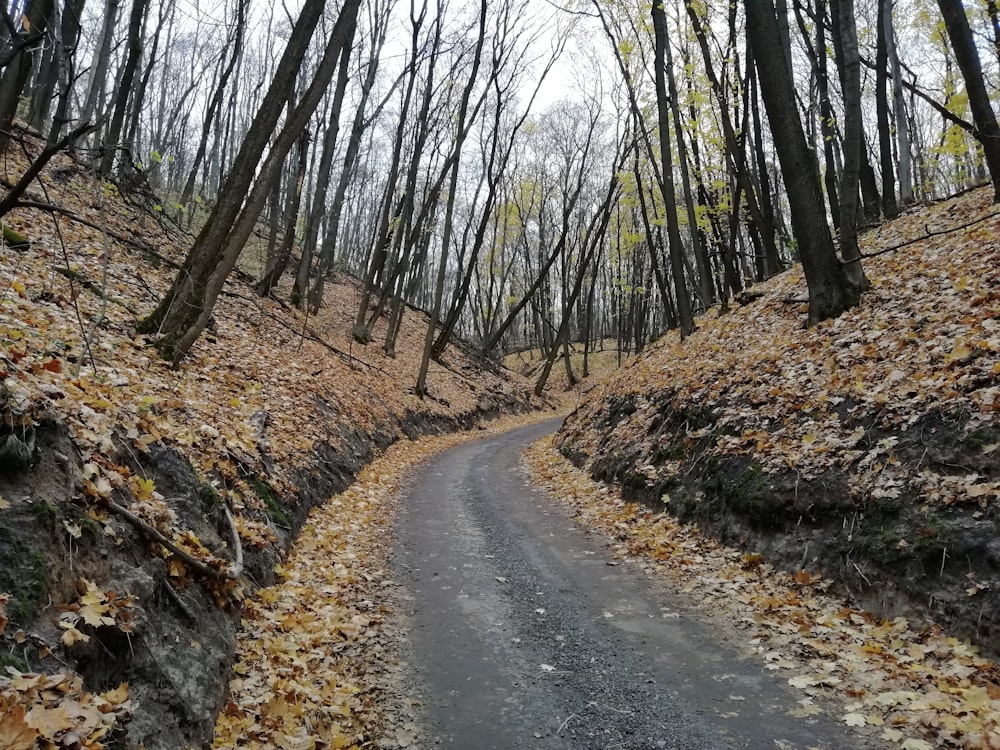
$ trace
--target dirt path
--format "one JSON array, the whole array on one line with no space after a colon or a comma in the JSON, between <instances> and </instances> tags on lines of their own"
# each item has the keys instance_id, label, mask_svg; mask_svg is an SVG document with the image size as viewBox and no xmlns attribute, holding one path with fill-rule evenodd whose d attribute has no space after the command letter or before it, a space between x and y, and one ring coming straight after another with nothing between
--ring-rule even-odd
<instances>
[{"instance_id":1,"label":"dirt path","mask_svg":"<svg viewBox=\"0 0 1000 750\"><path fill-rule=\"evenodd\" d=\"M520 448L558 426L552 422L462 446L432 460L415 479L400 516L396 575L411 597L405 658L420 701L425 735L415 745L484 750L488 748L853 748L867 745L824 717L794 718L797 698L759 664L745 660L725 632L691 610L678 595L629 564L618 564L602 544L528 485L519 468Z\"/></svg>"}]
</instances>

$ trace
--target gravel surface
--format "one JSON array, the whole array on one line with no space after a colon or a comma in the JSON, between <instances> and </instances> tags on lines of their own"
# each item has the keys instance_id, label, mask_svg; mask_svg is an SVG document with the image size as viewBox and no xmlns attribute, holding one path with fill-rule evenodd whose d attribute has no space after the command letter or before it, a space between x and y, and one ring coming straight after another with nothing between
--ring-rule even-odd
<instances>
[{"instance_id":1,"label":"gravel surface","mask_svg":"<svg viewBox=\"0 0 1000 750\"><path fill-rule=\"evenodd\" d=\"M601 539L594 537L527 483L518 465L521 447L558 427L554 421L466 445L445 453L426 465L414 479L399 519L395 577L403 587L404 669L409 692L418 699L415 735L404 742L410 747L581 749L698 748L860 748L871 746L825 715L797 718L789 715L799 698L760 664L744 658L733 630L693 612L689 602L637 566L614 559Z\"/></svg>"}]
</instances>

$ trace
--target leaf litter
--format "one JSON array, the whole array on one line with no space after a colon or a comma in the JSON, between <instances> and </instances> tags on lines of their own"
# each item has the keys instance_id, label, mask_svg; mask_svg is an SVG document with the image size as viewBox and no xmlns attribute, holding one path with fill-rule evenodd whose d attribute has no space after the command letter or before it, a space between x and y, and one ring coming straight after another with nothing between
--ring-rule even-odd
<instances>
[{"instance_id":1,"label":"leaf litter","mask_svg":"<svg viewBox=\"0 0 1000 750\"><path fill-rule=\"evenodd\" d=\"M806 330L805 285L800 266L756 287L757 299L724 315L715 310L697 320L700 329L683 342L672 332L650 346L647 353L593 388L556 437L532 448L528 460L535 477L575 511L581 524L608 532L621 556L633 558L745 632L748 645L762 662L804 695L797 710L804 717L821 710L821 698L841 700L839 719L846 725L875 732L891 746L911 750L954 747L1000 749L1000 669L973 646L934 625L912 624L902 617L883 621L832 594L833 582L814 571L779 572L760 555L724 547L670 515L625 501L619 489L597 484L563 458L650 490L681 482L698 462L743 457L766 475L810 481L839 472L847 477L847 503L858 512L894 504L909 506L931 526L936 514L995 529L996 500L1000 497L998 410L1000 406L1000 215L985 187L913 209L862 237L866 273L873 284L856 309ZM955 415L955 441L931 457L922 428L937 415ZM957 598L983 596L991 582L966 577ZM902 554L922 541L915 535L891 540ZM667 411L681 422L669 435L659 425ZM965 450L962 461L950 457L957 446Z\"/></svg>"},{"instance_id":2,"label":"leaf litter","mask_svg":"<svg viewBox=\"0 0 1000 750\"><path fill-rule=\"evenodd\" d=\"M213 747L284 748L291 750L322 748L407 747L413 734L404 715L389 715L397 639L389 627L393 586L389 560L400 493L412 471L431 456L466 441L540 420L540 415L501 418L484 429L397 443L361 472L353 485L311 513L292 552L279 568L281 582L248 598L228 700L218 719Z\"/></svg>"},{"instance_id":3,"label":"leaf litter","mask_svg":"<svg viewBox=\"0 0 1000 750\"><path fill-rule=\"evenodd\" d=\"M211 325L180 368L170 368L154 352L155 337L135 335L135 320L152 309L169 286L191 237L123 199L112 185L92 180L84 167L60 153L30 188L28 199L60 207L63 213L18 208L3 220L31 240L30 248L0 252L0 449L29 465L35 452L34 433L39 424L63 424L75 450L67 462L76 481L71 502L113 547L122 545L122 511L173 546L151 542L144 551L164 559L169 586L204 585L219 606L238 610L248 590L234 563L232 544L210 550L152 480L128 467L129 459L161 448L181 454L231 516L241 546L250 551L278 547L283 530L250 478L264 477L274 497L293 505L302 490L301 470L313 470L326 451L352 454L351 436L364 437L375 451L423 420L433 427L472 422L480 416L541 406L525 380L507 373L481 370L460 348L451 345L430 370L429 398L421 400L411 391L428 318L421 312L405 310L393 359L376 345L357 346L350 334L358 297L358 282L344 275L329 281L320 314L308 317L278 301L255 296L247 273L262 262L264 242L253 239L215 308ZM116 743L135 706L127 693L89 693L71 670L45 676L6 665L0 672L0 747L104 747ZM81 580L78 598L49 611L58 643L44 643L34 631L9 633L0 590L0 640L15 645L30 639L43 655L72 666L72 648L89 640L99 628L115 628L128 635L132 610L147 606L127 593L105 590L100 581ZM380 615L377 607L334 622L337 637L362 637ZM42 145L26 136L23 153L8 149L0 172L15 180ZM328 693L331 723L339 710L365 709L347 684ZM295 693L275 685L269 717L284 716ZM0 501L0 514L22 510L25 497L9 492ZM338 506L347 537L357 534L351 504ZM63 527L72 542L81 536L79 522ZM380 317L372 332L377 341L385 333L386 320ZM290 283L286 279L275 295L287 296Z\"/></svg>"},{"instance_id":4,"label":"leaf litter","mask_svg":"<svg viewBox=\"0 0 1000 750\"><path fill-rule=\"evenodd\" d=\"M831 592L832 580L802 570L793 575L776 570L760 556L724 546L666 514L623 499L619 490L593 481L586 472L574 466L553 447L552 438L544 438L525 451L525 467L536 483L548 491L553 501L567 505L581 526L606 533L617 557L638 564L650 575L666 578L714 619L730 623L744 634L750 653L804 695L793 715L807 717L823 710L818 702L836 698L842 706L841 721L851 727L876 727L882 740L905 750L952 747L973 750L1000 749L1000 668L967 642L949 636L939 626L913 630L905 618L883 621L850 606Z\"/></svg>"}]
</instances>

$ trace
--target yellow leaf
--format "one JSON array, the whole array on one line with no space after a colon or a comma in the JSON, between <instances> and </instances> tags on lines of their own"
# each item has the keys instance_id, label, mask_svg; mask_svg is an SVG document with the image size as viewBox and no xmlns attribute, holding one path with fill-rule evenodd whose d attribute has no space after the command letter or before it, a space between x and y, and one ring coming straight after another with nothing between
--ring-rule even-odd
<instances>
[{"instance_id":1,"label":"yellow leaf","mask_svg":"<svg viewBox=\"0 0 1000 750\"><path fill-rule=\"evenodd\" d=\"M149 479L141 479L137 477L132 477L130 484L131 484L134 497L139 502L152 500L155 487L153 480Z\"/></svg>"},{"instance_id":2,"label":"yellow leaf","mask_svg":"<svg viewBox=\"0 0 1000 750\"><path fill-rule=\"evenodd\" d=\"M119 685L119 687L101 694L101 697L109 703L115 706L125 702L128 698L128 682L124 682Z\"/></svg>"},{"instance_id":3,"label":"yellow leaf","mask_svg":"<svg viewBox=\"0 0 1000 750\"><path fill-rule=\"evenodd\" d=\"M0 746L9 750L32 750L35 746L35 741L38 736L38 732L25 722L25 709L22 705L3 706L3 710L0 714Z\"/></svg>"},{"instance_id":4,"label":"yellow leaf","mask_svg":"<svg viewBox=\"0 0 1000 750\"><path fill-rule=\"evenodd\" d=\"M75 627L67 622L62 622L59 626L66 628L61 638L62 643L67 647L71 647L80 642L88 642L90 637L80 631Z\"/></svg>"},{"instance_id":5,"label":"yellow leaf","mask_svg":"<svg viewBox=\"0 0 1000 750\"><path fill-rule=\"evenodd\" d=\"M815 443L818 438L817 434L814 432L810 432L803 436L802 440L803 444L807 445L811 445Z\"/></svg>"},{"instance_id":6,"label":"yellow leaf","mask_svg":"<svg viewBox=\"0 0 1000 750\"><path fill-rule=\"evenodd\" d=\"M10 286L19 296L24 297L26 293L26 288L24 284L17 280L11 282Z\"/></svg>"},{"instance_id":7,"label":"yellow leaf","mask_svg":"<svg viewBox=\"0 0 1000 750\"><path fill-rule=\"evenodd\" d=\"M25 721L44 737L53 741L58 734L76 726L76 722L69 713L66 707L60 706L49 708L37 705L26 714Z\"/></svg>"},{"instance_id":8,"label":"yellow leaf","mask_svg":"<svg viewBox=\"0 0 1000 750\"><path fill-rule=\"evenodd\" d=\"M85 623L93 627L99 627L103 625L113 625L115 621L114 618L107 616L110 608L107 604L98 603L96 604L89 604L80 608L80 615Z\"/></svg>"}]
</instances>

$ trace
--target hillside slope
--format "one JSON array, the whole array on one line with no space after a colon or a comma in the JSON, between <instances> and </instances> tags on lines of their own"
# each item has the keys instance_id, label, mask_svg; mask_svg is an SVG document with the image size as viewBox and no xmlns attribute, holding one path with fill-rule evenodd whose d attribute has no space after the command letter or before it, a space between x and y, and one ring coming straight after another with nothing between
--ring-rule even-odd
<instances>
[{"instance_id":1,"label":"hillside slope","mask_svg":"<svg viewBox=\"0 0 1000 750\"><path fill-rule=\"evenodd\" d=\"M597 478L622 483L628 497L660 507L724 540L766 555L792 572L803 568L830 576L857 602L885 616L902 613L936 619L1000 652L1000 539L997 510L1000 479L1000 218L985 188L912 211L864 237L865 269L873 285L858 309L805 330L805 284L798 266L756 289L764 296L726 315L701 318L698 332L682 343L672 334L590 393L556 439L560 451Z\"/></svg>"},{"instance_id":2,"label":"hillside slope","mask_svg":"<svg viewBox=\"0 0 1000 750\"><path fill-rule=\"evenodd\" d=\"M159 224L156 214L125 204L112 186L94 183L76 161L56 158L27 196L58 210L19 209L4 220L32 244L0 251L0 369L0 746L34 747L35 740L61 742L72 732L81 741L174 749L209 738L233 657L236 629L246 589L273 582L274 567L311 508L346 486L366 463L395 440L470 426L481 419L539 408L526 381L502 369L484 370L453 345L430 370L428 400L411 394L427 317L407 310L393 360L385 357L376 343L361 348L348 337L357 303L357 282L343 277L327 285L326 305L318 316L306 319L298 311L255 295L246 278L231 279L215 311L213 324L180 368L172 369L158 359L149 339L135 334L134 323L163 295L191 239ZM10 150L2 166L8 183L24 171L25 157ZM66 666L78 672L57 677L22 676L61 672Z\"/></svg>"}]
</instances>

